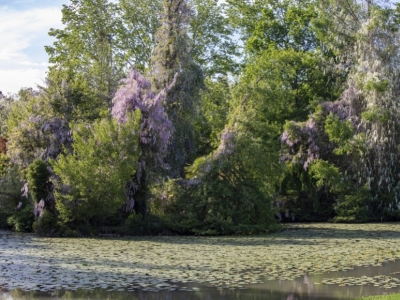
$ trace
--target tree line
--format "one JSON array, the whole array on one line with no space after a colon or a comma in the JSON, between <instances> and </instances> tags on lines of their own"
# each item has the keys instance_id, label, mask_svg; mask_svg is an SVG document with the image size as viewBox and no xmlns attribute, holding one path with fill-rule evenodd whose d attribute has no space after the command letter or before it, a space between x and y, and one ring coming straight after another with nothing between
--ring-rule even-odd
<instances>
[{"instance_id":1,"label":"tree line","mask_svg":"<svg viewBox=\"0 0 400 300\"><path fill-rule=\"evenodd\" d=\"M50 29L49 34L55 38L53 45L45 47L51 63L43 86L21 89L17 95L0 95L0 227L21 231L33 231L45 235L71 236L88 235L107 230L130 234L152 234L169 233L209 235L262 233L277 229L281 221L313 221L358 222L399 220L400 197L399 148L400 136L399 27L400 5L385 2L346 0L229 0L223 3L212 0L118 0L72 0L62 10L63 29Z\"/></svg>"}]
</instances>

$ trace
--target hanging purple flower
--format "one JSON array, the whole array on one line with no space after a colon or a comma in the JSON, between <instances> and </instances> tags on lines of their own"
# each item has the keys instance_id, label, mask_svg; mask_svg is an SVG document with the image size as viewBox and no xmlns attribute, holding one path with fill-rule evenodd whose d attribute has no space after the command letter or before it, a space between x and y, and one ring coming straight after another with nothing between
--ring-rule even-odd
<instances>
[{"instance_id":1,"label":"hanging purple flower","mask_svg":"<svg viewBox=\"0 0 400 300\"><path fill-rule=\"evenodd\" d=\"M176 75L173 82L168 87L157 93L151 90L151 82L135 70L132 70L128 77L121 81L122 84L116 93L112 101L114 105L111 112L112 116L117 119L119 123L124 123L132 112L138 109L142 112L142 118L140 130L140 144L155 147L158 154L157 159L161 162L164 155L173 132L173 126L166 113L163 105L166 99L166 94L174 85L176 81Z\"/></svg>"},{"instance_id":2,"label":"hanging purple flower","mask_svg":"<svg viewBox=\"0 0 400 300\"><path fill-rule=\"evenodd\" d=\"M127 78L121 81L122 84L116 93L112 101L114 105L111 112L112 116L117 119L120 124L125 123L132 113L136 110L140 110L142 116L139 135L139 143L143 153L138 163L137 170L135 178L128 183L126 188L125 195L127 200L123 208L126 212L133 212L135 203L134 197L139 188L139 186L142 182L145 171L149 165L156 166L160 166L164 168L169 168L164 163L164 158L167 152L168 147L174 128L165 111L164 106L166 99L167 93L175 84L177 75L175 75L173 82L158 93L152 91L151 82L135 70L132 70Z\"/></svg>"}]
</instances>

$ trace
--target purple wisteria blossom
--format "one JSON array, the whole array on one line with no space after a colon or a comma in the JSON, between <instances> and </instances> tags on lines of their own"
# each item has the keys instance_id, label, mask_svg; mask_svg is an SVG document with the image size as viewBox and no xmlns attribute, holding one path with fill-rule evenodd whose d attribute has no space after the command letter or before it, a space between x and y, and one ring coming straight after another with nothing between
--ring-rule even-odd
<instances>
[{"instance_id":1,"label":"purple wisteria blossom","mask_svg":"<svg viewBox=\"0 0 400 300\"><path fill-rule=\"evenodd\" d=\"M286 129L281 136L282 153L281 157L281 161L289 161L303 166L304 170L307 170L314 160L322 158L323 159L331 154L335 146L330 142L325 130L325 121L327 116L331 114L343 122L350 121L354 128L356 134L365 131L365 123L362 122L361 113L363 108L362 103L361 91L356 86L355 82L350 81L347 87L339 100L331 102L325 101L320 104L321 109L310 115L309 119L305 122L297 122L291 121L286 127Z\"/></svg>"},{"instance_id":2,"label":"purple wisteria blossom","mask_svg":"<svg viewBox=\"0 0 400 300\"><path fill-rule=\"evenodd\" d=\"M157 157L160 161L166 150L171 136L173 132L173 126L166 113L163 105L166 99L166 93L174 86L176 79L176 75L173 82L166 88L157 93L152 91L150 81L133 69L128 77L122 80L122 85L116 93L112 101L114 105L111 113L113 117L117 119L119 123L124 123L132 112L139 109L142 113L142 117L140 131L140 144L156 147L156 151L159 155Z\"/></svg>"},{"instance_id":3,"label":"purple wisteria blossom","mask_svg":"<svg viewBox=\"0 0 400 300\"><path fill-rule=\"evenodd\" d=\"M281 157L281 161L290 161L297 164L302 164L304 169L307 170L309 166L315 159L319 159L321 156L322 144L332 149L331 145L326 144L326 134L324 133L323 126L318 126L313 115L305 122L297 122L291 121L287 129L282 133L281 140L282 148L285 150Z\"/></svg>"},{"instance_id":4,"label":"purple wisteria blossom","mask_svg":"<svg viewBox=\"0 0 400 300\"><path fill-rule=\"evenodd\" d=\"M166 156L168 147L174 128L165 111L164 106L166 99L167 93L175 84L177 75L175 75L173 82L161 91L157 93L152 90L151 82L135 70L132 70L127 78L121 81L122 85L116 93L112 101L114 105L111 112L112 116L117 119L119 123L125 123L133 111L140 110L142 116L139 135L139 143L142 150L142 155L138 162L136 174L135 178L127 184L125 194L127 200L123 207L124 211L133 212L135 203L134 197L143 181L145 172L150 173L149 169L158 167L169 168L164 163L164 157Z\"/></svg>"}]
</instances>

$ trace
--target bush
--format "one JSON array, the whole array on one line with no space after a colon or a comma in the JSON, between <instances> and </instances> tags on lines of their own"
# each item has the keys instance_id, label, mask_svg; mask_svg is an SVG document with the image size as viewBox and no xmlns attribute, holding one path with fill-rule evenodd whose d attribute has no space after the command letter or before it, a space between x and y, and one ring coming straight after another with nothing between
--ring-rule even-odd
<instances>
[{"instance_id":1,"label":"bush","mask_svg":"<svg viewBox=\"0 0 400 300\"><path fill-rule=\"evenodd\" d=\"M126 185L135 173L138 158L140 154L138 133L140 122L140 112L136 111L124 124L118 124L116 120L104 119L96 121L91 127L86 124L77 125L73 131L74 147L73 154L63 154L59 156L57 161L49 160L55 172L60 178L56 194L56 206L60 213L61 224L75 224L75 226L93 221L93 226L108 218L111 218L126 201L125 190Z\"/></svg>"},{"instance_id":2,"label":"bush","mask_svg":"<svg viewBox=\"0 0 400 300\"><path fill-rule=\"evenodd\" d=\"M32 232L32 226L34 221L33 206L29 204L27 204L20 210L18 210L7 219L7 224L12 227L13 230L20 232Z\"/></svg>"},{"instance_id":3,"label":"bush","mask_svg":"<svg viewBox=\"0 0 400 300\"><path fill-rule=\"evenodd\" d=\"M40 217L32 225L33 231L38 234L44 236L53 236L57 234L59 227L57 223L57 218L56 216L45 209Z\"/></svg>"},{"instance_id":4,"label":"bush","mask_svg":"<svg viewBox=\"0 0 400 300\"><path fill-rule=\"evenodd\" d=\"M50 173L45 162L39 159L35 159L32 164L29 165L27 172L27 178L29 190L30 195L36 204L42 199L46 199L48 192L47 187L47 183L50 177Z\"/></svg>"},{"instance_id":5,"label":"bush","mask_svg":"<svg viewBox=\"0 0 400 300\"><path fill-rule=\"evenodd\" d=\"M210 165L206 176L202 177L202 181L176 181L172 183L176 186L168 189L175 191L169 195L169 203L165 209L167 226L173 230L182 233L189 233L202 235L233 234L245 234L264 233L273 229L277 225L273 217L270 199L262 192L258 181L253 181L251 177L246 174L238 173L236 168L232 167L229 161L225 163L214 163Z\"/></svg>"},{"instance_id":6,"label":"bush","mask_svg":"<svg viewBox=\"0 0 400 300\"><path fill-rule=\"evenodd\" d=\"M334 206L335 200L335 196L324 188L320 188L318 187L315 179L311 176L308 173L303 167L295 164L288 164L285 175L280 185L280 193L274 198L277 209L281 215L282 221L309 222L319 222L326 221L335 216Z\"/></svg>"},{"instance_id":7,"label":"bush","mask_svg":"<svg viewBox=\"0 0 400 300\"><path fill-rule=\"evenodd\" d=\"M371 217L369 206L371 202L371 191L366 187L364 187L349 195L345 195L342 201L339 200L335 207L337 214L332 220L333 222L356 223L360 223L370 221L372 220L372 215Z\"/></svg>"},{"instance_id":8,"label":"bush","mask_svg":"<svg viewBox=\"0 0 400 300\"><path fill-rule=\"evenodd\" d=\"M20 173L18 169L15 165L9 165L6 171L6 175L2 178L0 178L0 229L7 229L14 228L14 224L15 222L19 224L22 223L17 220L21 219L20 212L15 209L21 201L21 207L24 207L28 205L31 207L27 198L21 198L21 187L23 186L23 182L20 179ZM27 213L33 217L33 210ZM20 227L25 227L17 225L17 227L23 231ZM11 225L8 221L9 217L10 218Z\"/></svg>"}]
</instances>

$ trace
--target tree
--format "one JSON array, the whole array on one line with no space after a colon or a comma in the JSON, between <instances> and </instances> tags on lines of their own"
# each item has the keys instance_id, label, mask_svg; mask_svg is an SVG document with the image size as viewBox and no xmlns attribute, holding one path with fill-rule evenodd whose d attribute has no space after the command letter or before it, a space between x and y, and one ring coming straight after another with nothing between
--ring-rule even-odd
<instances>
[{"instance_id":1,"label":"tree","mask_svg":"<svg viewBox=\"0 0 400 300\"><path fill-rule=\"evenodd\" d=\"M311 105L314 100L319 98L333 100L336 96L334 74L324 68L325 53L329 55L318 38L313 24L314 20L318 18L313 1L272 1L266 0L253 2L243 1L231 1L229 10L230 20L240 28L245 45L246 67L244 80L248 81L248 89L249 95L259 94L260 101L269 101L268 110L263 112L269 121L276 121L283 125L286 120L306 120Z\"/></svg>"},{"instance_id":2,"label":"tree","mask_svg":"<svg viewBox=\"0 0 400 300\"><path fill-rule=\"evenodd\" d=\"M154 1L138 0L134 1L126 0L119 0L117 10L118 16L121 16L116 21L116 37L115 41L116 49L116 59L119 65L131 68L139 71L143 73L148 69L152 51L155 43L155 35L160 25L160 21L159 17L162 11L162 1L158 0Z\"/></svg>"},{"instance_id":3,"label":"tree","mask_svg":"<svg viewBox=\"0 0 400 300\"><path fill-rule=\"evenodd\" d=\"M64 149L69 149L72 142L69 125L66 120L55 115L53 108L49 103L48 95L46 90L35 91L31 89L28 89L19 91L19 100L13 105L8 117L7 122L9 136L7 145L8 149L8 155L12 163L16 164L24 169L28 167L35 159L40 159L46 161L50 158L56 158Z\"/></svg>"},{"instance_id":4,"label":"tree","mask_svg":"<svg viewBox=\"0 0 400 300\"><path fill-rule=\"evenodd\" d=\"M137 197L138 193L142 192L147 188L149 184L158 180L162 172L166 167L164 162L168 149L171 137L174 131L174 128L166 113L163 105L169 91L174 85L176 81L176 76L169 86L157 93L152 91L151 82L138 72L133 70L128 78L122 80L123 83L113 98L113 106L111 114L120 124L124 124L128 119L130 114L140 110L142 117L138 134L139 138L139 144L142 150L142 154L139 159L138 166L135 176L130 182L129 190L129 194L132 199ZM146 203L142 203L141 213L145 213Z\"/></svg>"},{"instance_id":5,"label":"tree","mask_svg":"<svg viewBox=\"0 0 400 300\"><path fill-rule=\"evenodd\" d=\"M98 91L94 90L83 74L76 73L72 75L67 75L60 71L53 70L46 79L46 85L40 89L40 93L43 100L52 110L53 116L66 120L68 123L73 122L78 122L93 121L104 116L108 115L108 109L110 104L106 101L98 96Z\"/></svg>"},{"instance_id":6,"label":"tree","mask_svg":"<svg viewBox=\"0 0 400 300\"><path fill-rule=\"evenodd\" d=\"M286 120L305 121L315 105L322 99L329 101L337 98L342 78L332 69L326 67L328 61L332 59L333 55L321 41L314 24L319 17L315 1L228 1L229 6L228 13L231 21L240 31L245 47L245 64L243 73L238 84L235 106L237 112L233 114L238 122L243 118L249 118L250 111L255 122L265 125L267 134L258 138L268 138L274 149L279 148L279 136L282 132ZM287 206L302 207L301 202L309 203L310 199L317 198L318 205L321 199L313 193L314 188L308 184L309 179L300 168L287 167L283 170L277 167L277 172L285 171L280 175L281 183L275 182L276 188L275 205L279 207L280 213L287 213ZM291 219L298 218L302 214L301 210L293 211L287 216ZM313 210L313 204L306 209Z\"/></svg>"},{"instance_id":7,"label":"tree","mask_svg":"<svg viewBox=\"0 0 400 300\"><path fill-rule=\"evenodd\" d=\"M205 83L205 88L200 92L201 98L199 105L199 113L195 124L196 126L196 152L197 156L203 156L208 154L217 148L220 143L220 135L228 121L227 119L229 114L230 106L232 101L231 88L227 77L220 77L214 80L210 78L206 78Z\"/></svg>"},{"instance_id":8,"label":"tree","mask_svg":"<svg viewBox=\"0 0 400 300\"><path fill-rule=\"evenodd\" d=\"M117 120L103 119L95 121L94 124L77 124L73 131L73 153L60 155L57 160L49 160L55 173L61 179L57 189L56 205L60 213L60 218L63 223L79 225L79 222L91 222L93 226L100 224L118 211L127 201L125 193L127 184L135 173L140 154L139 139L139 131L141 116L139 110L128 116L124 124L118 124ZM134 202L130 204L130 209L134 209Z\"/></svg>"},{"instance_id":9,"label":"tree","mask_svg":"<svg viewBox=\"0 0 400 300\"><path fill-rule=\"evenodd\" d=\"M295 132L306 132L298 127L303 125L293 123L288 127L283 139L287 146L291 149L290 159L293 163L295 155L299 161L307 161L314 178L318 180L320 187L328 189L337 195L336 209L338 214L337 220L348 221L381 220L395 217L398 209L399 180L397 167L399 156L397 145L399 130L398 116L399 112L397 101L398 95L398 47L397 43L398 33L393 9L380 7L369 3L365 6L359 5L350 6L358 9L351 16L355 19L347 37L355 37L350 45L354 47L347 63L350 71L342 96L338 101L322 104L318 111L311 115L307 123L315 125L310 128L307 141ZM330 181L326 180L329 170L336 170L338 180Z\"/></svg>"},{"instance_id":10,"label":"tree","mask_svg":"<svg viewBox=\"0 0 400 300\"><path fill-rule=\"evenodd\" d=\"M45 49L49 56L49 62L54 65L50 68L50 73L57 70L61 71L65 74L64 78L73 78L76 76L81 76L80 80L85 80L92 90L96 92L101 101L109 102L117 86L122 66L115 65L115 59L114 40L116 33L115 17L116 11L115 5L105 0L71 0L71 5L63 5L62 14L63 14L62 21L65 25L65 29L51 29L49 35L55 37L56 39L52 46L46 46Z\"/></svg>"},{"instance_id":11,"label":"tree","mask_svg":"<svg viewBox=\"0 0 400 300\"><path fill-rule=\"evenodd\" d=\"M211 77L218 75L237 74L239 67L239 55L237 42L234 40L235 30L229 21L224 4L219 1L213 0L195 0L189 2L193 11L190 22L189 33L189 44L194 61L201 67L205 75Z\"/></svg>"},{"instance_id":12,"label":"tree","mask_svg":"<svg viewBox=\"0 0 400 300\"><path fill-rule=\"evenodd\" d=\"M7 135L7 119L14 101L12 97L5 96L0 90L0 137L6 137Z\"/></svg>"},{"instance_id":13,"label":"tree","mask_svg":"<svg viewBox=\"0 0 400 300\"><path fill-rule=\"evenodd\" d=\"M6 171L9 159L7 155L7 147L6 145L8 140L7 139L0 136L0 178L4 176Z\"/></svg>"},{"instance_id":14,"label":"tree","mask_svg":"<svg viewBox=\"0 0 400 300\"><path fill-rule=\"evenodd\" d=\"M25 190L25 195L22 196L28 196L28 189L30 197L33 201L35 207L34 210L34 215L40 220L46 212L54 218L56 213L55 206L54 191L54 187L53 183L49 180L52 173L49 168L47 164L43 161L39 159L35 159L32 164L28 167L26 176L27 180L27 185L23 188L27 190Z\"/></svg>"},{"instance_id":15,"label":"tree","mask_svg":"<svg viewBox=\"0 0 400 300\"><path fill-rule=\"evenodd\" d=\"M185 180L175 180L171 191L161 193L161 199L154 199L157 204L156 208L164 214L168 225L174 230L185 233L192 233L205 235L226 234L244 234L264 232L275 229L276 225L271 200L280 177L280 167L278 161L278 148L271 141L270 135L275 135L276 128L265 123L252 119L254 111L250 107L244 116L235 122L228 125L221 134L221 141L219 147L207 156L199 158L190 166L186 168L187 176Z\"/></svg>"},{"instance_id":16,"label":"tree","mask_svg":"<svg viewBox=\"0 0 400 300\"><path fill-rule=\"evenodd\" d=\"M42 200L46 199L48 193L47 184L49 180L50 175L51 175L47 167L47 164L41 160L37 159L28 167L27 175L27 179L30 193L31 197L35 204L38 204Z\"/></svg>"},{"instance_id":17,"label":"tree","mask_svg":"<svg viewBox=\"0 0 400 300\"><path fill-rule=\"evenodd\" d=\"M183 177L185 164L191 160L195 151L194 138L194 128L192 120L195 119L199 98L199 91L203 84L203 77L201 69L193 60L189 44L188 34L191 11L185 0L165 0L163 15L160 27L156 35L156 44L151 61L151 74L155 89L160 90L165 88L173 81L176 74L178 73L175 86L168 91L165 103L166 112L174 127L174 133L169 146L167 161L170 167L167 175L172 178Z\"/></svg>"}]
</instances>

